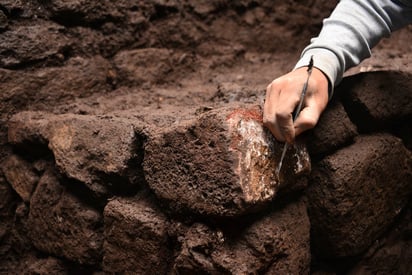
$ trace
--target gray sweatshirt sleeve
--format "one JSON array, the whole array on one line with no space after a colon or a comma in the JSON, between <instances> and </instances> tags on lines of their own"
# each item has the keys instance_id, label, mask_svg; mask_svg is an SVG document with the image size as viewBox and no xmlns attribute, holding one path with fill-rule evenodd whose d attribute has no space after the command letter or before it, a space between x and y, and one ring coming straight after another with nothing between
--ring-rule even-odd
<instances>
[{"instance_id":1,"label":"gray sweatshirt sleeve","mask_svg":"<svg viewBox=\"0 0 412 275\"><path fill-rule=\"evenodd\" d=\"M392 32L412 22L412 0L341 0L332 13L329 18L324 19L322 29L319 35L311 40L311 43L303 51L300 59L296 65L295 69L309 64L310 57L313 56L314 60L314 66L321 70L329 79L332 86L330 90L333 91L333 87L341 81L344 72L348 69L359 64L364 59L370 57L372 48L384 37L388 37Z\"/></svg>"}]
</instances>

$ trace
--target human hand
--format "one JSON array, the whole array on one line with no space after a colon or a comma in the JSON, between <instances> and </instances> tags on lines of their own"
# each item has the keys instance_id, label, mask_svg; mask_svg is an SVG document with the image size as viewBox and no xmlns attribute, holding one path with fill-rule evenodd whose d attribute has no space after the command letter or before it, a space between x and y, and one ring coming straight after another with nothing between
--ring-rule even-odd
<instances>
[{"instance_id":1,"label":"human hand","mask_svg":"<svg viewBox=\"0 0 412 275\"><path fill-rule=\"evenodd\" d=\"M326 107L328 102L328 79L319 69L313 67L312 73L309 79L306 93L301 111L295 121L293 121L293 112L299 103L303 87L308 75L307 67L301 67L272 81L266 89L266 96L263 113L263 124L270 130L277 140L293 143L296 136L309 129L313 128L317 123L321 114Z\"/></svg>"}]
</instances>

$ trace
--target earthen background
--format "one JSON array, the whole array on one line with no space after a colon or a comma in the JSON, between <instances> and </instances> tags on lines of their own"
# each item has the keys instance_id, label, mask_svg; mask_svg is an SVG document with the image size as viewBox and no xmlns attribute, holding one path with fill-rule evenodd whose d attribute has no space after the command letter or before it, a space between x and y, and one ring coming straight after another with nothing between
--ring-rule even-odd
<instances>
[{"instance_id":1,"label":"earthen background","mask_svg":"<svg viewBox=\"0 0 412 275\"><path fill-rule=\"evenodd\" d=\"M337 1L267 1L263 0L227 1L162 1L0 0L0 272L7 274L91 274L109 273L154 274L406 274L412 271L411 229L412 129L411 27L406 27L381 42L373 51L373 56L348 72L316 129L301 137L311 157L311 173L283 188L274 198L255 205L238 203L237 177L232 171L237 161L226 146L230 139L224 118L240 108L252 109L262 104L266 86L276 77L291 70L303 48L320 30L323 18L329 15Z\"/></svg>"}]
</instances>

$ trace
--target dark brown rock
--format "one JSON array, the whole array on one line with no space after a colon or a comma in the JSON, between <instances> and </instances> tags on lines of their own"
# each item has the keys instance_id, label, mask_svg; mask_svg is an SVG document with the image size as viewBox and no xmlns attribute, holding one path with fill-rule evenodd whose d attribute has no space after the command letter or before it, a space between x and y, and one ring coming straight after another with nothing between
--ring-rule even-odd
<instances>
[{"instance_id":1,"label":"dark brown rock","mask_svg":"<svg viewBox=\"0 0 412 275\"><path fill-rule=\"evenodd\" d=\"M55 0L49 2L44 5L49 12L51 17L62 25L71 26L84 25L92 28L96 28L109 22L118 23L124 23L124 27L127 28L126 23L133 23L133 19L129 17L131 12L141 12L145 17L155 16L156 11L155 7L174 9L176 9L178 5L177 1L141 1L138 3L125 0L120 0L115 2L108 0L93 0L85 2L78 0L67 1L61 0Z\"/></svg>"},{"instance_id":2,"label":"dark brown rock","mask_svg":"<svg viewBox=\"0 0 412 275\"><path fill-rule=\"evenodd\" d=\"M104 231L105 236L103 264L103 270L108 273L118 273L151 274L155 271L159 274L165 274L170 255L168 248L167 237L168 220L154 205L144 198L136 199L125 199L119 198L110 201L105 208L104 213L105 230Z\"/></svg>"},{"instance_id":3,"label":"dark brown rock","mask_svg":"<svg viewBox=\"0 0 412 275\"><path fill-rule=\"evenodd\" d=\"M169 73L173 70L173 64L171 56L172 52L171 50L150 48L148 49L140 49L129 51L123 51L117 54L114 58L114 62L121 72L120 74L125 76L128 80L141 85L144 82L155 82L160 81ZM149 66L149 63L153 62L154 59L156 66Z\"/></svg>"},{"instance_id":4,"label":"dark brown rock","mask_svg":"<svg viewBox=\"0 0 412 275\"><path fill-rule=\"evenodd\" d=\"M43 18L47 16L47 13L39 2L39 1L12 0L11 0L2 0L1 3L2 10L6 12L9 16L13 18L13 19L18 18L30 19Z\"/></svg>"},{"instance_id":5,"label":"dark brown rock","mask_svg":"<svg viewBox=\"0 0 412 275\"><path fill-rule=\"evenodd\" d=\"M108 195L107 187L120 188L132 188L142 182L141 168L136 166L142 157L137 155L138 146L143 142L143 137L136 134L133 124L125 119L107 116L103 117L74 115L52 115L48 113L32 112L24 112L16 115L10 120L8 137L10 143L21 146L28 144L46 144L53 154L56 164L60 171L69 177L81 182L98 195Z\"/></svg>"},{"instance_id":6,"label":"dark brown rock","mask_svg":"<svg viewBox=\"0 0 412 275\"><path fill-rule=\"evenodd\" d=\"M115 66L120 70L119 74L125 79L127 83L132 83L136 85L140 85L144 83L152 84L159 83L164 83L171 79L176 77L176 72L179 68L190 66L193 58L190 53L185 53L180 51L170 50L163 48L147 48L143 49L140 49L124 51L119 52L114 58Z\"/></svg>"},{"instance_id":7,"label":"dark brown rock","mask_svg":"<svg viewBox=\"0 0 412 275\"><path fill-rule=\"evenodd\" d=\"M1 167L7 181L12 187L24 202L28 203L39 179L32 166L30 163L15 155L11 155L2 163Z\"/></svg>"},{"instance_id":8,"label":"dark brown rock","mask_svg":"<svg viewBox=\"0 0 412 275\"><path fill-rule=\"evenodd\" d=\"M308 154L302 145L291 148L288 152L279 179L276 170L283 146L276 142L268 130L262 126L260 109L254 105L239 107L238 105L216 109L201 115L195 120L185 122L175 127L167 128L150 139L145 148L145 154L144 167L148 184L160 199L168 202L170 207L176 211L191 211L207 215L228 216L238 215L269 202L275 197L279 188L292 188L298 178L310 170L310 162Z\"/></svg>"},{"instance_id":9,"label":"dark brown rock","mask_svg":"<svg viewBox=\"0 0 412 275\"><path fill-rule=\"evenodd\" d=\"M42 177L31 199L28 221L29 235L34 246L39 250L49 254L65 258L71 261L76 262L81 264L94 265L101 261L103 239L102 216L99 212L82 202L66 190L59 182L53 172L48 171Z\"/></svg>"},{"instance_id":10,"label":"dark brown rock","mask_svg":"<svg viewBox=\"0 0 412 275\"><path fill-rule=\"evenodd\" d=\"M173 268L177 274L302 274L309 274L310 264L309 230L310 226L304 202L295 202L256 220L251 224L244 226L233 226L233 231L229 232L212 229L202 224L196 224L189 229L184 239L181 252L177 257Z\"/></svg>"},{"instance_id":11,"label":"dark brown rock","mask_svg":"<svg viewBox=\"0 0 412 275\"><path fill-rule=\"evenodd\" d=\"M87 56L100 54L109 58L116 54L119 50L131 47L135 43L142 44L141 32L146 28L151 16L156 12L153 1L142 1L138 3L132 1L120 0L115 2L103 0L101 1L62 1L51 1L44 3L44 7L53 21L57 22L67 28L65 32L72 42L70 54L77 55L87 55Z\"/></svg>"},{"instance_id":12,"label":"dark brown rock","mask_svg":"<svg viewBox=\"0 0 412 275\"><path fill-rule=\"evenodd\" d=\"M5 15L3 11L0 10L0 31L2 31L7 28L8 24L8 19L6 15Z\"/></svg>"},{"instance_id":13,"label":"dark brown rock","mask_svg":"<svg viewBox=\"0 0 412 275\"><path fill-rule=\"evenodd\" d=\"M51 274L59 275L70 274L69 269L64 263L61 259L53 258L55 257L39 258L31 257L26 259L25 259L24 263L28 264L27 265L26 267L22 268L22 272L28 273L31 274L48 274L53 275Z\"/></svg>"},{"instance_id":14,"label":"dark brown rock","mask_svg":"<svg viewBox=\"0 0 412 275\"><path fill-rule=\"evenodd\" d=\"M2 221L0 224L0 243L2 243L3 238L9 231L13 223L13 219L14 211L16 204L15 200L16 198L11 187L6 181L3 176L0 176L0 220ZM0 255L2 254L2 250L0 247Z\"/></svg>"},{"instance_id":15,"label":"dark brown rock","mask_svg":"<svg viewBox=\"0 0 412 275\"><path fill-rule=\"evenodd\" d=\"M353 267L346 273L352 275L371 274L408 274L412 268L412 262L410 261L412 257L412 205L410 204L402 214L400 218L387 234L374 242L374 243L362 257L360 261Z\"/></svg>"},{"instance_id":16,"label":"dark brown rock","mask_svg":"<svg viewBox=\"0 0 412 275\"><path fill-rule=\"evenodd\" d=\"M63 27L51 22L39 21L34 24L24 25L10 26L8 30L0 34L0 67L7 68L11 68L35 62L43 61L47 59L52 59L59 60L64 53L70 46L70 42L62 32Z\"/></svg>"},{"instance_id":17,"label":"dark brown rock","mask_svg":"<svg viewBox=\"0 0 412 275\"><path fill-rule=\"evenodd\" d=\"M354 137L357 135L356 126L351 122L340 101L336 100L333 100L323 113L317 125L313 130L307 140L307 144L308 150L311 155L320 155L332 152L348 144L353 142Z\"/></svg>"},{"instance_id":18,"label":"dark brown rock","mask_svg":"<svg viewBox=\"0 0 412 275\"><path fill-rule=\"evenodd\" d=\"M2 103L0 106L1 113L6 114L14 113L20 110L48 110L53 109L57 105L61 105L78 97L86 97L96 93L104 93L110 91L111 87L108 82L108 78L112 69L108 61L100 57L96 57L89 59L77 57L69 60L66 66L62 67L51 67L24 73L23 72L0 69L0 89L3 91L0 96Z\"/></svg>"},{"instance_id":19,"label":"dark brown rock","mask_svg":"<svg viewBox=\"0 0 412 275\"><path fill-rule=\"evenodd\" d=\"M312 228L312 238L315 250L323 257L341 257L358 255L366 250L380 235L386 231L407 202L412 189L412 160L411 153L406 149L398 138L385 134L370 136L360 136L354 144L338 151L322 160L312 173L312 182L307 191Z\"/></svg>"},{"instance_id":20,"label":"dark brown rock","mask_svg":"<svg viewBox=\"0 0 412 275\"><path fill-rule=\"evenodd\" d=\"M7 274L13 273L14 274L33 274L44 275L48 274L53 275L64 275L73 274L69 272L70 269L66 265L63 260L56 258L48 256L49 257L43 257L39 256L34 253L27 253L29 254L20 255L19 260L13 263L13 259L2 261L0 267L0 273Z\"/></svg>"},{"instance_id":21,"label":"dark brown rock","mask_svg":"<svg viewBox=\"0 0 412 275\"><path fill-rule=\"evenodd\" d=\"M390 126L399 123L403 120L410 120L412 113L412 93L410 92L412 88L412 75L405 72L384 71L380 72L371 72L356 75L346 79L341 87L343 93L347 93L346 104L351 119L357 124L361 131L370 131Z\"/></svg>"}]
</instances>

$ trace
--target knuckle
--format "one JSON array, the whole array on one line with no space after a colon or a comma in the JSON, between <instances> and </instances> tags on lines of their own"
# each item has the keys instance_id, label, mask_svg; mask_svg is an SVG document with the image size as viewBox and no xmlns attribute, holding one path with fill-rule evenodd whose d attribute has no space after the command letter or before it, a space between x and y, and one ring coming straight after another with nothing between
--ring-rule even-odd
<instances>
[{"instance_id":1,"label":"knuckle","mask_svg":"<svg viewBox=\"0 0 412 275\"><path fill-rule=\"evenodd\" d=\"M302 123L306 129L311 129L315 127L318 121L318 119L316 117L312 116L306 116L302 122Z\"/></svg>"},{"instance_id":2,"label":"knuckle","mask_svg":"<svg viewBox=\"0 0 412 275\"><path fill-rule=\"evenodd\" d=\"M266 89L267 91L276 90L278 86L279 87L281 86L281 82L283 82L278 78L279 79L274 79L267 87Z\"/></svg>"},{"instance_id":3,"label":"knuckle","mask_svg":"<svg viewBox=\"0 0 412 275\"><path fill-rule=\"evenodd\" d=\"M270 126L274 124L274 121L267 116L263 116L263 120L261 121L263 121L263 125L266 126Z\"/></svg>"},{"instance_id":4,"label":"knuckle","mask_svg":"<svg viewBox=\"0 0 412 275\"><path fill-rule=\"evenodd\" d=\"M276 115L276 119L283 122L288 121L288 120L292 119L292 115L290 113L286 112L277 112Z\"/></svg>"},{"instance_id":5,"label":"knuckle","mask_svg":"<svg viewBox=\"0 0 412 275\"><path fill-rule=\"evenodd\" d=\"M309 129L310 128L314 128L316 125L318 120L316 118L312 117L311 117L307 119L307 123L306 123Z\"/></svg>"}]
</instances>

